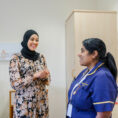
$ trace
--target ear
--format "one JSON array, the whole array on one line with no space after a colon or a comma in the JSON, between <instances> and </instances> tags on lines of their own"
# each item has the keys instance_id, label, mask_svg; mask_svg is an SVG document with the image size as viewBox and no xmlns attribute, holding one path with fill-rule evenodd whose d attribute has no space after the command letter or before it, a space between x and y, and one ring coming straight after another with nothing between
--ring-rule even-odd
<instances>
[{"instance_id":1,"label":"ear","mask_svg":"<svg viewBox=\"0 0 118 118\"><path fill-rule=\"evenodd\" d=\"M93 51L92 55L93 59L97 59L98 57L98 51L96 50L94 51Z\"/></svg>"}]
</instances>

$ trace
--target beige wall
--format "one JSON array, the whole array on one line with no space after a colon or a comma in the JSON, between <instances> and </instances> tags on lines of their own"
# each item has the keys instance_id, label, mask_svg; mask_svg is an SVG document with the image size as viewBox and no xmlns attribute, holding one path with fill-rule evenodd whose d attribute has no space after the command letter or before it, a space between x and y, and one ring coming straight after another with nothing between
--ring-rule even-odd
<instances>
[{"instance_id":1,"label":"beige wall","mask_svg":"<svg viewBox=\"0 0 118 118\"><path fill-rule=\"evenodd\" d=\"M96 1L94 0L0 0L0 43L3 42L16 42L20 43L21 42L24 31L30 28L32 28L38 31L39 32L40 40L38 51L42 52L46 57L49 69L50 69L51 73L52 80L49 93L50 107L50 118L65 118L66 105L65 100L66 102L65 92L66 88L65 75L65 20L69 14L70 14L73 9L87 9L85 10L92 9L96 9ZM8 66L9 62L0 62L0 94L1 92L0 99L0 118L8 118L8 106L9 102L8 93L11 88L10 89L8 70Z\"/></svg>"}]
</instances>

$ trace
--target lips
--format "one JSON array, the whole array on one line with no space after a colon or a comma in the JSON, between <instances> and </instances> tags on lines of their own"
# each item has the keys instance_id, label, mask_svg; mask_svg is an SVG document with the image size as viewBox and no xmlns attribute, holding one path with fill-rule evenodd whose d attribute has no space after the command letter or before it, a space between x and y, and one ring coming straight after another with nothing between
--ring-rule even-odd
<instances>
[{"instance_id":1,"label":"lips","mask_svg":"<svg viewBox=\"0 0 118 118\"><path fill-rule=\"evenodd\" d=\"M36 45L31 45L32 48L36 48Z\"/></svg>"}]
</instances>

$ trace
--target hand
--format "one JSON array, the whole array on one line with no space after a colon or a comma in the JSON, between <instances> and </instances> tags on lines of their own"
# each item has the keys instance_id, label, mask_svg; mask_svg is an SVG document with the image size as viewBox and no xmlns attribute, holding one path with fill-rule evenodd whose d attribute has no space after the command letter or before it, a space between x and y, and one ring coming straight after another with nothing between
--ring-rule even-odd
<instances>
[{"instance_id":1,"label":"hand","mask_svg":"<svg viewBox=\"0 0 118 118\"><path fill-rule=\"evenodd\" d=\"M42 70L40 71L35 73L33 79L34 77L34 80L38 78L44 79L42 78L48 78L49 74L50 74L48 70L49 69L44 69L46 70Z\"/></svg>"},{"instance_id":2,"label":"hand","mask_svg":"<svg viewBox=\"0 0 118 118\"><path fill-rule=\"evenodd\" d=\"M45 78L49 78L48 77L50 73L49 73L48 69L44 69L46 70L41 70L43 71L39 72L40 73L38 78L43 78L41 79Z\"/></svg>"}]
</instances>

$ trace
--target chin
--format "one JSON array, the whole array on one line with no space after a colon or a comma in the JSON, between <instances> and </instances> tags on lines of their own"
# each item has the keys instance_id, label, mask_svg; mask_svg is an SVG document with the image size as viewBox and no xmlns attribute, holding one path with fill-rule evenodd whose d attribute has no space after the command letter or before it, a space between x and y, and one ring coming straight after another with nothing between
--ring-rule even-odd
<instances>
[{"instance_id":1,"label":"chin","mask_svg":"<svg viewBox=\"0 0 118 118\"><path fill-rule=\"evenodd\" d=\"M81 66L85 66L85 64L81 62L80 63Z\"/></svg>"},{"instance_id":2,"label":"chin","mask_svg":"<svg viewBox=\"0 0 118 118\"><path fill-rule=\"evenodd\" d=\"M35 51L35 49L30 49L30 51Z\"/></svg>"},{"instance_id":3,"label":"chin","mask_svg":"<svg viewBox=\"0 0 118 118\"><path fill-rule=\"evenodd\" d=\"M80 61L80 65L83 66L83 65Z\"/></svg>"},{"instance_id":4,"label":"chin","mask_svg":"<svg viewBox=\"0 0 118 118\"><path fill-rule=\"evenodd\" d=\"M83 65L82 61L79 61L80 65L82 66Z\"/></svg>"},{"instance_id":5,"label":"chin","mask_svg":"<svg viewBox=\"0 0 118 118\"><path fill-rule=\"evenodd\" d=\"M80 66L85 66L82 64L80 64Z\"/></svg>"}]
</instances>

